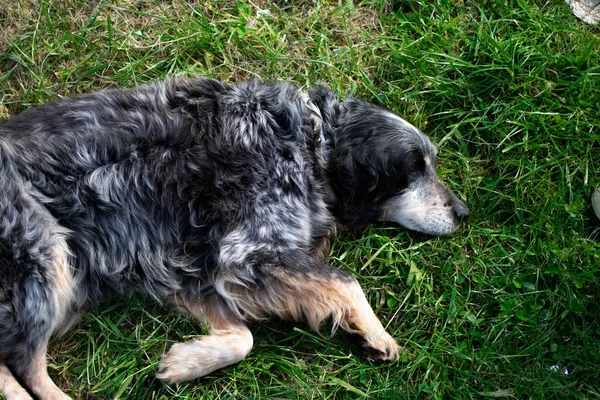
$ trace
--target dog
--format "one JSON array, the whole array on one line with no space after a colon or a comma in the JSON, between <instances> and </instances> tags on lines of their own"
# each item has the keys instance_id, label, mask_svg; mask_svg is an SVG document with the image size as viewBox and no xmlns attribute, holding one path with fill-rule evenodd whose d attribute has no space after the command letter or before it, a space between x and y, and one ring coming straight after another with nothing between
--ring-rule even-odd
<instances>
[{"instance_id":1,"label":"dog","mask_svg":"<svg viewBox=\"0 0 600 400\"><path fill-rule=\"evenodd\" d=\"M323 84L305 94L288 83L253 80L233 85L206 78L175 78L133 89L115 89L59 100L24 112L0 124L0 388L7 399L68 399L47 374L46 354L49 337L68 331L82 313L115 295L136 292L169 304L210 326L209 334L171 347L161 360L157 377L171 384L191 380L242 360L251 350L254 341L246 321L274 317L303 321L316 331L325 320L361 338L366 355L374 360L395 361L402 350L377 319L354 276L323 263L338 226L359 226L387 220L430 235L452 235L469 210L435 175L436 150L426 135L391 111L353 97L339 98Z\"/></svg>"}]
</instances>

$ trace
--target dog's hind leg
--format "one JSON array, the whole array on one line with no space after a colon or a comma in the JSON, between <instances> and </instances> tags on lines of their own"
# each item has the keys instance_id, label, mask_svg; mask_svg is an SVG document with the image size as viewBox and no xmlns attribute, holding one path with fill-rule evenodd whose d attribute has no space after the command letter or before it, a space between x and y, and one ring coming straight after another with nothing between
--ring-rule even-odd
<instances>
[{"instance_id":1,"label":"dog's hind leg","mask_svg":"<svg viewBox=\"0 0 600 400\"><path fill-rule=\"evenodd\" d=\"M167 353L162 357L157 377L171 384L187 381L204 376L216 370L238 362L245 358L251 350L253 345L253 336L244 321L233 314L223 302L214 295L210 295L199 301L178 296L170 299L179 309L193 316L203 323L210 324L210 334L187 342L173 345Z\"/></svg>"},{"instance_id":2,"label":"dog's hind leg","mask_svg":"<svg viewBox=\"0 0 600 400\"><path fill-rule=\"evenodd\" d=\"M57 314L54 289L37 275L23 277L18 284L14 286L10 307L3 306L0 310L0 320L7 324L0 327L0 349L1 361L0 380L5 385L2 389L7 400L27 398L22 396L24 390L18 390L16 378L39 400L65 400L70 398L57 387L48 374L46 356L46 352L49 339L57 324ZM12 372L13 379L7 373Z\"/></svg>"},{"instance_id":3,"label":"dog's hind leg","mask_svg":"<svg viewBox=\"0 0 600 400\"><path fill-rule=\"evenodd\" d=\"M14 377L11 372L6 365L0 363L0 393L3 394L6 399L11 400L32 400L32 398L26 390L22 388L18 381Z\"/></svg>"},{"instance_id":4,"label":"dog's hind leg","mask_svg":"<svg viewBox=\"0 0 600 400\"><path fill-rule=\"evenodd\" d=\"M15 287L12 295L11 308L3 307L0 317L8 324L0 328L0 353L2 357L2 362L23 385L27 389L40 400L63 400L70 399L54 383L48 375L46 357L46 352L49 339L57 323L56 319L57 314L54 288L38 276L34 274L30 276L24 276ZM10 388L14 388L14 381L8 381L7 375L3 375ZM22 264L21 268L33 268L32 265ZM6 399L11 399L10 395L5 392Z\"/></svg>"},{"instance_id":5,"label":"dog's hind leg","mask_svg":"<svg viewBox=\"0 0 600 400\"><path fill-rule=\"evenodd\" d=\"M10 330L13 337L5 338L0 338L4 348L0 349L3 356L0 373L0 380L5 384L2 389L7 400L27 398L23 396L24 390L17 387L18 383L14 377L18 377L21 383L39 400L65 400L70 398L59 389L48 375L46 357L47 346L52 330L52 312L48 306L47 295L41 287L35 283L31 283L32 279L28 279L24 284L23 290L27 295L18 306L20 309L17 321ZM7 373L14 374L12 379Z\"/></svg>"},{"instance_id":6,"label":"dog's hind leg","mask_svg":"<svg viewBox=\"0 0 600 400\"><path fill-rule=\"evenodd\" d=\"M70 399L54 383L48 374L46 359L47 346L51 335L59 329L70 309L73 296L73 279L68 261L68 250L65 238L65 232L44 210L29 202L27 198L21 198L20 208L3 207L3 211L13 219L13 224L4 227L4 237L0 239L0 275L2 279L0 286L0 364L4 367L1 372L6 398L11 399L11 393L24 393L15 388L15 380L10 378L8 372L32 394L40 400L57 400Z\"/></svg>"},{"instance_id":7,"label":"dog's hind leg","mask_svg":"<svg viewBox=\"0 0 600 400\"><path fill-rule=\"evenodd\" d=\"M70 400L71 398L64 393L57 387L49 376L47 371L46 352L46 344L35 350L28 354L26 352L23 359L17 362L12 362L11 367L24 383L39 400ZM7 400L13 399L9 395L5 393ZM20 397L15 398L20 400Z\"/></svg>"}]
</instances>

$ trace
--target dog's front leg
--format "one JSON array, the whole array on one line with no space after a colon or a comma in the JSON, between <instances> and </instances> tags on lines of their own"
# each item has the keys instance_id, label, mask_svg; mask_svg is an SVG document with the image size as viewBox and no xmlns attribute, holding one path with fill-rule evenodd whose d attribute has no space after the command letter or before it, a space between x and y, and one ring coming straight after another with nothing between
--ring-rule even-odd
<instances>
[{"instance_id":1,"label":"dog's front leg","mask_svg":"<svg viewBox=\"0 0 600 400\"><path fill-rule=\"evenodd\" d=\"M262 318L272 316L307 322L314 330L318 330L323 321L331 318L334 328L339 327L351 333L358 334L363 340L363 346L367 356L373 359L387 361L396 361L402 349L393 338L388 334L370 306L358 282L350 275L318 261L307 254L295 252L287 255L253 254L249 259L243 270L248 276L244 276L240 269L224 268L219 275L219 284L216 289L233 311L247 318ZM253 281L252 276L261 278Z\"/></svg>"},{"instance_id":2,"label":"dog's front leg","mask_svg":"<svg viewBox=\"0 0 600 400\"><path fill-rule=\"evenodd\" d=\"M252 336L244 321L248 319L262 319L273 316L291 320L306 321L316 332L325 320L330 318L335 328L339 327L362 338L364 351L369 358L385 361L396 361L401 349L395 340L388 334L370 306L358 282L350 275L318 261L308 254L297 252L283 256L268 252L254 251L246 257L237 257L238 262L221 266L213 286L216 292L200 300L174 296L171 300L179 309L210 325L210 334L184 343L176 344L163 356L157 377L170 383L178 383L204 376L216 370L238 362L248 355L253 345Z\"/></svg>"},{"instance_id":3,"label":"dog's front leg","mask_svg":"<svg viewBox=\"0 0 600 400\"><path fill-rule=\"evenodd\" d=\"M216 370L238 362L244 358L251 351L253 344L253 336L244 321L233 314L223 302L213 294L199 300L177 295L172 297L168 300L182 311L196 318L202 323L210 326L209 334L187 342L175 344L162 357L157 377L171 384L184 382L204 376Z\"/></svg>"}]
</instances>

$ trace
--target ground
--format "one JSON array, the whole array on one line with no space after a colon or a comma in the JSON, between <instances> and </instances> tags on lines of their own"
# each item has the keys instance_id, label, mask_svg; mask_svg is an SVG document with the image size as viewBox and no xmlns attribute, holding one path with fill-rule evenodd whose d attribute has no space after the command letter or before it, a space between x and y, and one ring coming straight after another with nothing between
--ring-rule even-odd
<instances>
[{"instance_id":1,"label":"ground","mask_svg":"<svg viewBox=\"0 0 600 400\"><path fill-rule=\"evenodd\" d=\"M256 345L250 356L239 364L185 385L170 388L154 378L160 356L170 345L202 333L196 322L140 298L126 299L87 315L71 333L51 343L49 371L59 386L75 398L172 399L194 398L223 399L285 398L289 399L398 398L600 398L600 221L591 213L590 195L600 184L600 29L575 18L564 1L338 1L143 1L75 1L17 0L0 5L0 119L53 99L109 87L131 86L173 75L204 75L231 82L252 77L290 81L304 89L322 80L339 93L356 95L389 107L427 133L439 149L438 173L469 207L472 215L453 237L429 238L389 225L344 233L334 244L329 262L356 275L380 319L407 350L400 363L376 366L366 361L346 334L310 333L305 325L275 321L252 324Z\"/></svg>"}]
</instances>

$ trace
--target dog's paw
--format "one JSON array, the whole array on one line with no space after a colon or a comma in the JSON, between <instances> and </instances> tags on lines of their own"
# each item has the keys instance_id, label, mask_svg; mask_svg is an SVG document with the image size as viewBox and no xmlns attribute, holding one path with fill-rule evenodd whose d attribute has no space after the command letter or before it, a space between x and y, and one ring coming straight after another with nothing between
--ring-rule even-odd
<instances>
[{"instance_id":1,"label":"dog's paw","mask_svg":"<svg viewBox=\"0 0 600 400\"><path fill-rule=\"evenodd\" d=\"M393 362L398 360L399 356L403 349L396 341L393 337L390 336L387 332L383 331L381 334L364 337L363 349L366 356L370 359L377 361Z\"/></svg>"},{"instance_id":2,"label":"dog's paw","mask_svg":"<svg viewBox=\"0 0 600 400\"><path fill-rule=\"evenodd\" d=\"M176 384L202 377L216 370L238 362L246 356L251 350L253 341L250 331L246 329L227 331L227 334L205 336L183 343L174 344L167 353L162 356L157 378L171 384Z\"/></svg>"},{"instance_id":3,"label":"dog's paw","mask_svg":"<svg viewBox=\"0 0 600 400\"><path fill-rule=\"evenodd\" d=\"M156 375L157 378L170 384L177 384L198 378L207 374L212 371L207 369L202 365L202 361L207 362L206 358L208 355L206 350L200 340L193 340L185 343L179 343L172 346L169 351L162 356L158 371Z\"/></svg>"}]
</instances>

